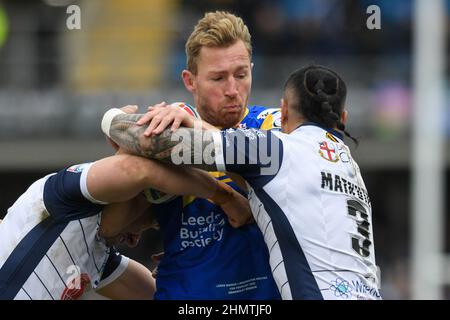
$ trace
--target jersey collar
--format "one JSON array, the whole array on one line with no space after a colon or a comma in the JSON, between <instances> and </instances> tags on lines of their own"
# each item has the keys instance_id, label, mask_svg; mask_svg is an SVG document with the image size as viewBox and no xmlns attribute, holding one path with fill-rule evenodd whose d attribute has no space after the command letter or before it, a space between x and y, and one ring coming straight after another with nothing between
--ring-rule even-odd
<instances>
[{"instance_id":1,"label":"jersey collar","mask_svg":"<svg viewBox=\"0 0 450 320\"><path fill-rule=\"evenodd\" d=\"M249 108L247 107L246 106L244 114L241 119L240 118L239 124L243 121L248 114L249 112Z\"/></svg>"},{"instance_id":2,"label":"jersey collar","mask_svg":"<svg viewBox=\"0 0 450 320\"><path fill-rule=\"evenodd\" d=\"M306 122L301 124L293 131L295 131L301 127L306 126L313 126L318 127L328 132L341 140L344 138L342 133L334 129L328 128L325 127L319 124L312 122Z\"/></svg>"}]
</instances>

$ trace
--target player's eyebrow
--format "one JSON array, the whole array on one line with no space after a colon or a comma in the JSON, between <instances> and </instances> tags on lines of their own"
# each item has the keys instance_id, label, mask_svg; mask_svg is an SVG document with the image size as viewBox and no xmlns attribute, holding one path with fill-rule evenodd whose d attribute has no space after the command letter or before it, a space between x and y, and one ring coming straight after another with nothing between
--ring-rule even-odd
<instances>
[{"instance_id":1,"label":"player's eyebrow","mask_svg":"<svg viewBox=\"0 0 450 320\"><path fill-rule=\"evenodd\" d=\"M247 65L241 65L243 66L239 66L235 69L238 71L244 70L248 70L249 68L249 66Z\"/></svg>"},{"instance_id":2,"label":"player's eyebrow","mask_svg":"<svg viewBox=\"0 0 450 320\"><path fill-rule=\"evenodd\" d=\"M226 74L230 71L226 70L211 70L206 74L211 75L221 75ZM249 70L249 66L247 65L242 65L240 66L239 66L232 71L232 73L236 72L245 71Z\"/></svg>"},{"instance_id":3,"label":"player's eyebrow","mask_svg":"<svg viewBox=\"0 0 450 320\"><path fill-rule=\"evenodd\" d=\"M217 75L221 75L226 74L229 72L226 70L211 70L210 72L209 70L207 74L211 76Z\"/></svg>"},{"instance_id":4,"label":"player's eyebrow","mask_svg":"<svg viewBox=\"0 0 450 320\"><path fill-rule=\"evenodd\" d=\"M249 66L245 65L246 66L241 66L235 69L234 73L245 72L249 72L250 69Z\"/></svg>"}]
</instances>

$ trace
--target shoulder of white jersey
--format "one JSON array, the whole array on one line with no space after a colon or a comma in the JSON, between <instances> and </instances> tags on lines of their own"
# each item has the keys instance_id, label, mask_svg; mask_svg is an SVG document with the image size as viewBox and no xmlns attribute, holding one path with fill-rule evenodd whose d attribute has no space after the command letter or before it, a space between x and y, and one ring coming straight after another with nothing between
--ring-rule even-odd
<instances>
[{"instance_id":1,"label":"shoulder of white jersey","mask_svg":"<svg viewBox=\"0 0 450 320\"><path fill-rule=\"evenodd\" d=\"M95 199L90 193L87 184L87 176L90 168L93 163L86 163L71 166L61 170L55 174L49 176L45 181L42 191L43 200L48 213L56 219L61 219L65 221L80 219L80 217L85 217L98 214L102 207L108 203Z\"/></svg>"},{"instance_id":2,"label":"shoulder of white jersey","mask_svg":"<svg viewBox=\"0 0 450 320\"><path fill-rule=\"evenodd\" d=\"M262 130L281 129L281 108L268 108L261 106L253 106L248 108L249 111L246 116L241 123L241 127L246 128L250 127L251 128L257 128Z\"/></svg>"},{"instance_id":3,"label":"shoulder of white jersey","mask_svg":"<svg viewBox=\"0 0 450 320\"><path fill-rule=\"evenodd\" d=\"M197 117L195 118L200 119L200 116L194 107L184 102L175 102L170 104L173 106L177 106L181 108L187 112L192 116Z\"/></svg>"},{"instance_id":4,"label":"shoulder of white jersey","mask_svg":"<svg viewBox=\"0 0 450 320\"><path fill-rule=\"evenodd\" d=\"M73 165L65 169L66 172L69 172L75 174L80 174L80 190L84 197L93 203L102 205L106 205L107 203L96 199L91 195L88 189L87 184L87 173L91 166L92 166L93 162L89 162L91 163L86 163Z\"/></svg>"}]
</instances>

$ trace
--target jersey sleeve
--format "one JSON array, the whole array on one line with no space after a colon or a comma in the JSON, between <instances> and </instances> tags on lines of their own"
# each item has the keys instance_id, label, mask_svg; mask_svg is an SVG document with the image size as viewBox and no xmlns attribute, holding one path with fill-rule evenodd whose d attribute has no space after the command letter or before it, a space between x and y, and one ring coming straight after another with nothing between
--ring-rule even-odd
<instances>
[{"instance_id":1,"label":"jersey sleeve","mask_svg":"<svg viewBox=\"0 0 450 320\"><path fill-rule=\"evenodd\" d=\"M264 185L274 177L279 170L283 156L283 145L281 140L276 133L269 131L254 129L229 129L227 130L213 133L215 156L216 165L219 171L228 171L238 173L251 184Z\"/></svg>"},{"instance_id":2,"label":"jersey sleeve","mask_svg":"<svg viewBox=\"0 0 450 320\"><path fill-rule=\"evenodd\" d=\"M110 252L101 277L100 282L96 288L98 290L108 285L120 277L127 268L129 263L129 258L120 254L120 253L112 249Z\"/></svg>"},{"instance_id":3,"label":"jersey sleeve","mask_svg":"<svg viewBox=\"0 0 450 320\"><path fill-rule=\"evenodd\" d=\"M103 207L106 203L94 199L90 194L87 188L87 175L92 163L75 165L60 171L49 177L44 186L44 203L47 210L51 216L57 219L72 220L83 218L96 214L101 211Z\"/></svg>"}]
</instances>

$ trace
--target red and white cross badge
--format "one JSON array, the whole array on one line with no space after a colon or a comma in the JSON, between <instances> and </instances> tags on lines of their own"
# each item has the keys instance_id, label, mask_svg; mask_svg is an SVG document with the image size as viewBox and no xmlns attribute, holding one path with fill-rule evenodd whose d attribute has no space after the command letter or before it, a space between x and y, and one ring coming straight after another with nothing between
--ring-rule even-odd
<instances>
[{"instance_id":1,"label":"red and white cross badge","mask_svg":"<svg viewBox=\"0 0 450 320\"><path fill-rule=\"evenodd\" d=\"M339 156L336 154L335 149L333 149L329 147L327 142L325 141L319 143L320 148L319 152L320 156L327 160L331 162L335 162L339 161Z\"/></svg>"}]
</instances>

